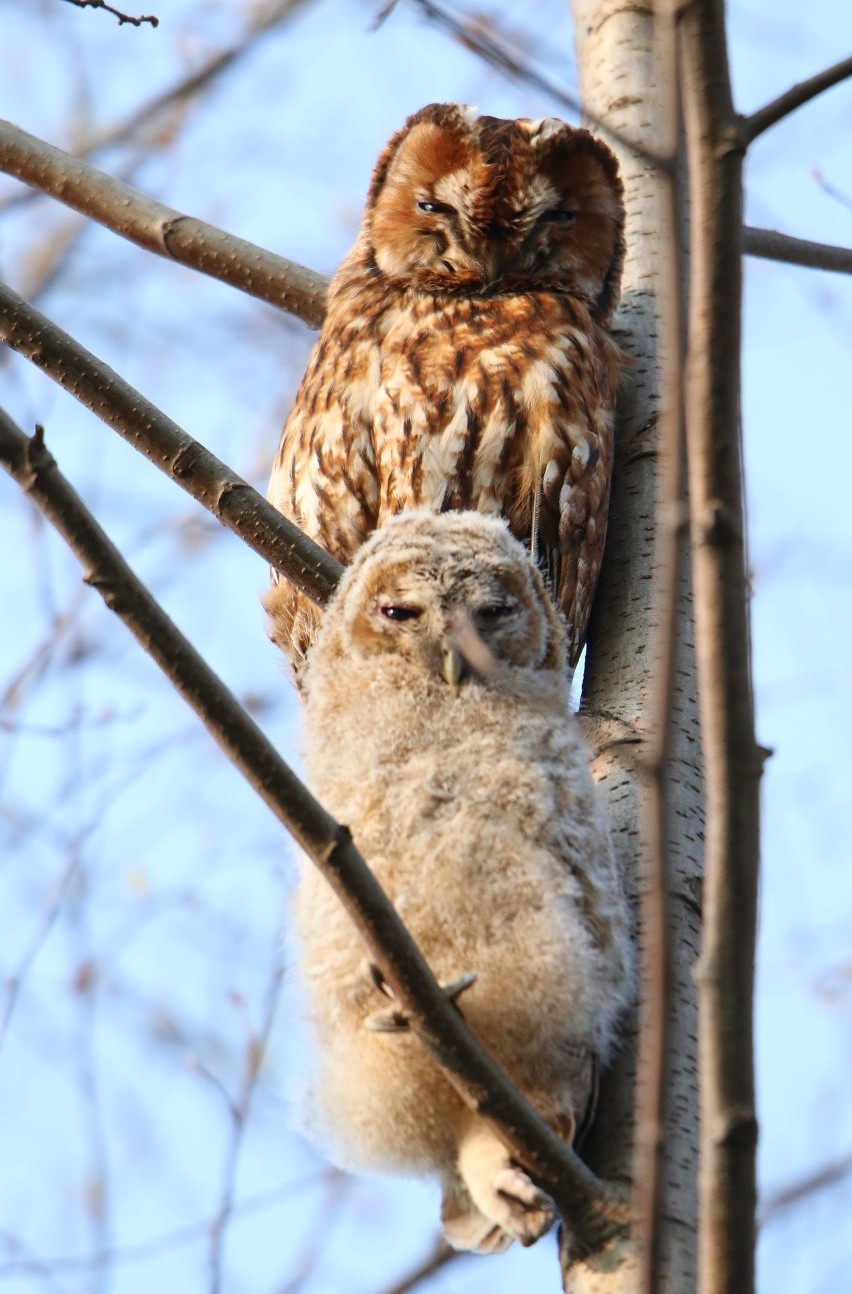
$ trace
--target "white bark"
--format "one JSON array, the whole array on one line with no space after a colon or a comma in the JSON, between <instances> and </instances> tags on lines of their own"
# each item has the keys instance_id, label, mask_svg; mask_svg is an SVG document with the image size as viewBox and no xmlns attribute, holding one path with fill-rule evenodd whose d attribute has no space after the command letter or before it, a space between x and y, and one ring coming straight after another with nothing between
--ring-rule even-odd
<instances>
[{"instance_id":1,"label":"white bark","mask_svg":"<svg viewBox=\"0 0 852 1294\"><path fill-rule=\"evenodd\" d=\"M587 110L613 128L607 139L620 158L627 202L627 256L622 304L617 323L619 339L635 360L619 418L619 443L606 558L592 624L584 696L591 742L598 750L593 769L606 795L618 852L636 896L641 888L640 765L652 689L657 616L654 581L657 429L660 407L657 300L663 257L679 254L659 236L668 224L665 187L653 166L623 145L626 136L651 152L661 148L674 84L654 84L653 15L647 0L573 0L573 16L583 102ZM697 1131L697 1032L695 992L690 972L698 955L702 842L702 798L688 567L685 561L679 584L679 641L676 648L673 707L674 747L668 791L673 837L670 841L669 932L674 989L670 1018L663 1143L662 1208L664 1220L659 1294L688 1294L695 1286ZM586 1152L596 1171L608 1179L628 1180L634 1135L633 1116L636 1027L604 1087L595 1132ZM624 1294L635 1286L636 1264L630 1253L610 1255L609 1271L603 1270L605 1257L570 1269L566 1287L573 1294Z\"/></svg>"}]
</instances>

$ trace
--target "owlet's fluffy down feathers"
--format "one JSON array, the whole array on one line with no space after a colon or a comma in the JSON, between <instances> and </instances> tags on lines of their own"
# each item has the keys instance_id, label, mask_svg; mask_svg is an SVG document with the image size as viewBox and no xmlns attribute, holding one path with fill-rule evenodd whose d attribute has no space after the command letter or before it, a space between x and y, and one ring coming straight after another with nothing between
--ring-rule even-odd
<instances>
[{"instance_id":1,"label":"owlet's fluffy down feathers","mask_svg":"<svg viewBox=\"0 0 852 1294\"><path fill-rule=\"evenodd\" d=\"M569 1141L584 1119L593 1094L596 1060L611 1053L618 1020L631 995L631 949L628 914L603 815L569 704L564 632L526 552L499 520L472 513L432 514L421 509L391 520L359 550L329 608L308 661L304 732L305 769L312 791L346 825L441 983L462 991L458 1004L467 1022L542 1115ZM353 1168L438 1176L442 1186L444 1231L456 1246L487 1252L537 1239L553 1222L553 1204L514 1163L492 1131L465 1106L413 1035L393 1030L394 1015L356 929L331 889L309 861L303 861L295 902L295 931L315 1046L314 1066L303 1113L305 1130L341 1164Z\"/></svg>"},{"instance_id":2,"label":"owlet's fluffy down feathers","mask_svg":"<svg viewBox=\"0 0 852 1294\"><path fill-rule=\"evenodd\" d=\"M473 509L507 518L512 532L532 549L567 625L569 662L575 664L581 650L604 547L613 453L613 416L620 352L607 331L618 297L623 254L623 201L616 160L602 140L557 120L500 120L455 104L432 104L411 116L382 152L375 166L358 239L330 285L325 321L282 436L268 491L272 503L344 564L388 517L421 505L437 511ZM275 581L266 598L273 637L290 657L298 680L320 613L286 581Z\"/></svg>"}]
</instances>

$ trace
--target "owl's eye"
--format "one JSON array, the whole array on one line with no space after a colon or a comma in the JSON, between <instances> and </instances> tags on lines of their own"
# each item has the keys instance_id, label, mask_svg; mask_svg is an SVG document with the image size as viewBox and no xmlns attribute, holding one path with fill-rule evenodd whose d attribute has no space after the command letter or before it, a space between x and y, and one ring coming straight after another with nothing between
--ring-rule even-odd
<instances>
[{"instance_id":1,"label":"owl's eye","mask_svg":"<svg viewBox=\"0 0 852 1294\"><path fill-rule=\"evenodd\" d=\"M577 214L575 210L567 209L554 209L549 211L544 214L544 219L551 223L556 223L565 226L573 225L576 222Z\"/></svg>"},{"instance_id":2,"label":"owl's eye","mask_svg":"<svg viewBox=\"0 0 852 1294\"><path fill-rule=\"evenodd\" d=\"M516 609L516 605L510 602L508 603L499 603L491 604L478 608L476 613L479 618L488 622L492 622L504 617L508 616L514 613Z\"/></svg>"},{"instance_id":3,"label":"owl's eye","mask_svg":"<svg viewBox=\"0 0 852 1294\"><path fill-rule=\"evenodd\" d=\"M419 211L431 214L454 214L454 209L450 205L434 201L425 201L417 201L417 208Z\"/></svg>"},{"instance_id":4,"label":"owl's eye","mask_svg":"<svg viewBox=\"0 0 852 1294\"><path fill-rule=\"evenodd\" d=\"M389 603L380 605L377 609L379 615L388 620L395 622L402 622L419 618L422 614L422 608L409 604L399 604Z\"/></svg>"}]
</instances>

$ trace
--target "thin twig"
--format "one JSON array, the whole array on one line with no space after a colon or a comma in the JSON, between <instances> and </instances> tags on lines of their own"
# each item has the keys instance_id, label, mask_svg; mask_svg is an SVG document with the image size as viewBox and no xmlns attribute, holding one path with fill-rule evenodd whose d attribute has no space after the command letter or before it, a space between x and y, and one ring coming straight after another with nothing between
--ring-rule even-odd
<instances>
[{"instance_id":1,"label":"thin twig","mask_svg":"<svg viewBox=\"0 0 852 1294\"><path fill-rule=\"evenodd\" d=\"M0 1279L38 1274L84 1273L94 1271L106 1265L119 1265L150 1261L154 1256L195 1242L209 1232L210 1219L204 1218L134 1244L112 1246L108 1251L97 1250L85 1255L61 1256L43 1259L32 1257L9 1258L0 1264ZM246 1216L275 1207L294 1194L300 1194L313 1187L340 1176L336 1169L324 1169L321 1174L314 1173L309 1177L295 1179L247 1196L234 1205L233 1216ZM17 1242L10 1234L0 1231L0 1237L11 1246Z\"/></svg>"},{"instance_id":2,"label":"thin twig","mask_svg":"<svg viewBox=\"0 0 852 1294\"><path fill-rule=\"evenodd\" d=\"M256 12L238 41L210 56L202 65L178 82L140 106L122 121L76 142L71 155L78 159L87 159L98 153L124 145L142 132L148 125L158 123L163 115L171 109L185 106L202 91L212 86L222 75L230 70L282 21L298 12L309 0L276 0L265 9ZM28 189L12 195L0 204L0 216L40 197L38 189ZM146 145L145 152L155 146L153 139Z\"/></svg>"},{"instance_id":3,"label":"thin twig","mask_svg":"<svg viewBox=\"0 0 852 1294\"><path fill-rule=\"evenodd\" d=\"M226 1150L219 1207L209 1227L209 1252L210 1294L221 1294L223 1281L222 1268L226 1230L234 1211L237 1169L250 1110L280 995L284 969L277 957L279 939L276 935L273 969L267 987L260 1030L256 1032L248 1025L244 1065L237 1096L231 1103L231 1132Z\"/></svg>"},{"instance_id":4,"label":"thin twig","mask_svg":"<svg viewBox=\"0 0 852 1294\"><path fill-rule=\"evenodd\" d=\"M311 0L276 0L265 8L254 11L246 29L237 41L212 55L199 67L177 83L145 103L126 119L96 135L74 150L74 155L80 158L89 157L95 153L122 145L150 123L156 121L169 109L186 104L203 90L208 89L222 74L231 70L282 22L298 13Z\"/></svg>"},{"instance_id":5,"label":"thin twig","mask_svg":"<svg viewBox=\"0 0 852 1294\"><path fill-rule=\"evenodd\" d=\"M443 1240L438 1240L431 1254L406 1275L384 1290L381 1294L408 1294L448 1265L463 1256L459 1251L453 1249Z\"/></svg>"},{"instance_id":6,"label":"thin twig","mask_svg":"<svg viewBox=\"0 0 852 1294\"><path fill-rule=\"evenodd\" d=\"M10 122L0 121L0 170L53 197L146 250L214 277L299 317L312 326L318 326L323 317L327 278L191 216L183 215L71 155L30 135Z\"/></svg>"},{"instance_id":7,"label":"thin twig","mask_svg":"<svg viewBox=\"0 0 852 1294\"><path fill-rule=\"evenodd\" d=\"M144 24L149 24L154 28L159 27L159 18L150 15L135 17L126 14L110 5L104 0L67 0L65 1L83 9L88 8L104 10L117 18L119 25L129 24L138 27Z\"/></svg>"},{"instance_id":8,"label":"thin twig","mask_svg":"<svg viewBox=\"0 0 852 1294\"><path fill-rule=\"evenodd\" d=\"M745 226L743 230L743 251L746 255L839 273L852 273L852 249L809 241L775 231Z\"/></svg>"},{"instance_id":9,"label":"thin twig","mask_svg":"<svg viewBox=\"0 0 852 1294\"><path fill-rule=\"evenodd\" d=\"M726 42L724 0L703 0L683 7L680 14L680 71L690 179L690 293L686 412L696 645L707 817L702 945L695 977L698 985L701 1113L699 1280L700 1294L752 1294L754 1287L756 1122L753 1059L753 993L759 847L759 784L762 766L754 728L740 408L743 167L744 150L737 145Z\"/></svg>"},{"instance_id":10,"label":"thin twig","mask_svg":"<svg viewBox=\"0 0 852 1294\"><path fill-rule=\"evenodd\" d=\"M49 935L60 910L69 887L78 872L79 860L75 850L47 902L38 925L32 935L16 968L6 981L6 1000L0 1015L0 1045L1 1049L24 982Z\"/></svg>"},{"instance_id":11,"label":"thin twig","mask_svg":"<svg viewBox=\"0 0 852 1294\"><path fill-rule=\"evenodd\" d=\"M315 1209L311 1227L301 1233L299 1250L290 1255L288 1274L282 1285L276 1285L275 1294L300 1294L321 1262L332 1240L334 1229L343 1222L344 1212L341 1197L345 1197L352 1180L340 1172L334 1177L328 1177L324 1193Z\"/></svg>"},{"instance_id":12,"label":"thin twig","mask_svg":"<svg viewBox=\"0 0 852 1294\"><path fill-rule=\"evenodd\" d=\"M27 358L66 389L210 511L224 525L239 535L248 545L317 603L324 604L335 590L342 568L336 561L268 503L251 486L197 442L109 368L6 286L0 283L0 339Z\"/></svg>"},{"instance_id":13,"label":"thin twig","mask_svg":"<svg viewBox=\"0 0 852 1294\"><path fill-rule=\"evenodd\" d=\"M470 1033L461 1016L439 986L424 959L344 827L335 821L295 776L251 718L178 630L124 561L46 451L40 431L29 440L5 414L0 414L0 461L53 524L83 564L85 581L95 587L206 725L211 735L305 852L313 859L348 911L382 973L411 1018L412 1027L463 1099L482 1117L490 1121L510 1152L552 1196L561 1212L571 1218L572 1235L590 1253L626 1229L629 1214L618 1190L595 1176L537 1114Z\"/></svg>"},{"instance_id":14,"label":"thin twig","mask_svg":"<svg viewBox=\"0 0 852 1294\"><path fill-rule=\"evenodd\" d=\"M577 96L559 87L533 68L519 60L506 43L500 43L485 34L480 27L458 18L433 0L410 0L427 19L441 27L454 37L458 42L505 75L532 87L549 97L574 116L615 140L652 165L665 168L670 160L624 134L613 129L612 125L581 104ZM383 10L379 16L381 21L385 15Z\"/></svg>"},{"instance_id":15,"label":"thin twig","mask_svg":"<svg viewBox=\"0 0 852 1294\"><path fill-rule=\"evenodd\" d=\"M100 1051L97 1045L100 971L93 949L88 908L90 888L82 851L78 844L77 853L79 882L75 887L70 908L70 923L75 935L77 967L74 984L79 1007L79 1021L77 1035L78 1075L86 1125L85 1141L89 1163L86 1175L86 1216L91 1228L94 1248L109 1254L113 1250L112 1233L111 1174L102 1093ZM106 1294L110 1284L110 1264L106 1263L93 1274L92 1287L94 1294ZM72 782L80 783L82 771L78 766L70 769ZM78 746L72 744L72 750L79 756Z\"/></svg>"},{"instance_id":16,"label":"thin twig","mask_svg":"<svg viewBox=\"0 0 852 1294\"><path fill-rule=\"evenodd\" d=\"M852 198L850 195L828 181L823 174L818 168L811 168L811 175L818 187L829 197L842 206L847 210L852 211Z\"/></svg>"},{"instance_id":17,"label":"thin twig","mask_svg":"<svg viewBox=\"0 0 852 1294\"><path fill-rule=\"evenodd\" d=\"M840 1159L829 1163L799 1180L769 1193L761 1205L759 1217L761 1226L766 1226L775 1221L780 1215L815 1195L838 1184L852 1174L852 1155L848 1155Z\"/></svg>"},{"instance_id":18,"label":"thin twig","mask_svg":"<svg viewBox=\"0 0 852 1294\"><path fill-rule=\"evenodd\" d=\"M748 116L739 118L739 134L745 145L749 145L765 131L828 89L852 76L852 55L821 72L795 85L760 109Z\"/></svg>"}]
</instances>

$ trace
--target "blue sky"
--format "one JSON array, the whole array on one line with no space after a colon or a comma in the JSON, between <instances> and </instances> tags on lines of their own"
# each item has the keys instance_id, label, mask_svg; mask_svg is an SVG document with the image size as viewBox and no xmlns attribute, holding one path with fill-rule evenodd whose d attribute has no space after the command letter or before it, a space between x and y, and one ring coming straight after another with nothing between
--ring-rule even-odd
<instances>
[{"instance_id":1,"label":"blue sky","mask_svg":"<svg viewBox=\"0 0 852 1294\"><path fill-rule=\"evenodd\" d=\"M221 1089L238 1092L247 1036L259 1026L279 959L293 855L281 832L124 631L79 582L79 570L7 481L0 483L0 776L0 898L4 913L3 978L27 971L0 1047L0 1291L211 1290L209 1219L221 1204L231 1127ZM743 418L748 492L759 739L776 751L766 768L757 1022L762 1182L767 1191L852 1150L852 908L847 820L852 712L849 382L852 296L848 278L750 260L746 268ZM547 97L504 80L402 6L372 35L368 6L318 0L263 40L149 149L108 149L96 162L170 204L328 273L351 244L374 157L408 112L431 100L461 99L501 116L554 114ZM261 486L313 336L304 327L224 287L157 260L100 230L86 230L38 304L220 456ZM43 422L52 451L141 576L290 758L296 756L295 710L258 609L263 564L217 528L131 450L22 361L0 362L0 403L25 426ZM297 1080L301 1042L290 973L286 970L268 1055L245 1128L235 1180L236 1198L255 1202L226 1229L223 1294L382 1290L430 1250L437 1199L429 1186L337 1178L287 1127L287 1094ZM0 114L64 148L126 116L241 32L248 7L234 1L163 0L159 29L131 28L56 0L1 1ZM839 87L764 136L747 159L748 221L802 236L850 245L852 211L818 184L815 169L852 201L852 86ZM845 4L758 0L728 5L737 107L746 112L852 49L852 8ZM849 1183L768 1225L760 1249L761 1294L827 1294L841 1289L852 1251ZM72 229L65 211L42 201L0 214L1 271L22 290L37 282L45 250ZM549 1242L528 1252L457 1263L429 1287L448 1291L559 1290ZM567 7L544 0L530 29L527 6L497 6L537 66L568 87L575 83ZM21 1261L90 1256L104 1246L121 1252L91 1269L24 1270ZM0 206L17 190L1 182Z\"/></svg>"}]
</instances>

